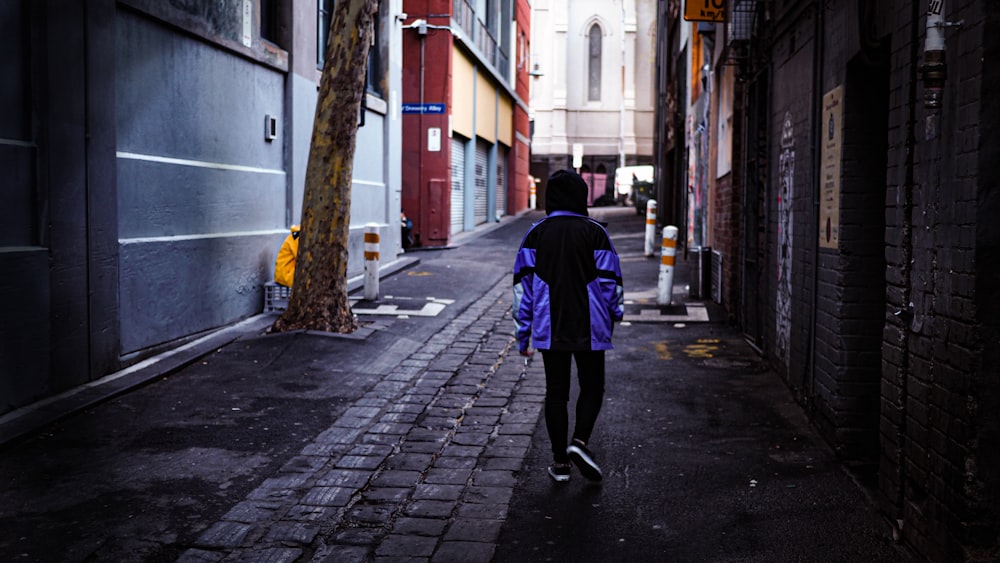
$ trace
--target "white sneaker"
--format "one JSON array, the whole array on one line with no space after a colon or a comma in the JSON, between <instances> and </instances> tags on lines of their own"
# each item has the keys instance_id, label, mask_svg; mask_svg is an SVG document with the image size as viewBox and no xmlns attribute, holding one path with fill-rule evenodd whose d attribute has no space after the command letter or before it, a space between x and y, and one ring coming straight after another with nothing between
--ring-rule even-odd
<instances>
[{"instance_id":1,"label":"white sneaker","mask_svg":"<svg viewBox=\"0 0 1000 563\"><path fill-rule=\"evenodd\" d=\"M571 466L568 464L555 464L548 467L549 476L556 482L567 482L570 480L571 472Z\"/></svg>"},{"instance_id":2,"label":"white sneaker","mask_svg":"<svg viewBox=\"0 0 1000 563\"><path fill-rule=\"evenodd\" d=\"M567 453L572 461L577 467L584 477L592 481L601 481L603 477L601 469L593 459L588 449L581 442L575 441L567 448Z\"/></svg>"}]
</instances>

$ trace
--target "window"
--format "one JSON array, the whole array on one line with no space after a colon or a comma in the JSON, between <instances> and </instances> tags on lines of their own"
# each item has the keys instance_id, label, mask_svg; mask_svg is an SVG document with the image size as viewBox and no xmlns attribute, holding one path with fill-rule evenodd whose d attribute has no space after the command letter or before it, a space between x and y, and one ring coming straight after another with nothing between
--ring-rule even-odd
<instances>
[{"instance_id":1,"label":"window","mask_svg":"<svg viewBox=\"0 0 1000 563\"><path fill-rule=\"evenodd\" d=\"M476 0L475 5L474 11L478 20L484 24L488 23L487 22L488 4L488 0Z\"/></svg>"},{"instance_id":2,"label":"window","mask_svg":"<svg viewBox=\"0 0 1000 563\"><path fill-rule=\"evenodd\" d=\"M329 38L329 32L335 0L318 0L317 27L317 67L321 69L324 65L326 48Z\"/></svg>"},{"instance_id":3,"label":"window","mask_svg":"<svg viewBox=\"0 0 1000 563\"><path fill-rule=\"evenodd\" d=\"M279 7L281 3L279 0L260 0L260 31L261 37L279 46L282 44L281 36Z\"/></svg>"},{"instance_id":4,"label":"window","mask_svg":"<svg viewBox=\"0 0 1000 563\"><path fill-rule=\"evenodd\" d=\"M386 6L389 2L380 2L379 7L374 17L372 35L366 72L366 91L384 98L384 89L382 83L384 76L384 71L382 62L381 43L381 23L386 20L382 16L387 10Z\"/></svg>"},{"instance_id":5,"label":"window","mask_svg":"<svg viewBox=\"0 0 1000 563\"><path fill-rule=\"evenodd\" d=\"M518 34L517 63L517 70L524 70L528 68L527 51L527 41L524 32L519 29Z\"/></svg>"},{"instance_id":6,"label":"window","mask_svg":"<svg viewBox=\"0 0 1000 563\"><path fill-rule=\"evenodd\" d=\"M383 56L381 50L381 23L386 19L382 16L387 12L386 2L380 2L379 8L374 17L372 40L366 70L366 91L384 98L384 89L383 85L384 73ZM335 0L318 0L317 23L317 67L322 70L329 41L329 32L335 6Z\"/></svg>"},{"instance_id":7,"label":"window","mask_svg":"<svg viewBox=\"0 0 1000 563\"><path fill-rule=\"evenodd\" d=\"M595 23L591 27L588 34L588 101L599 101L601 98L601 67L602 45L602 33L599 25Z\"/></svg>"}]
</instances>

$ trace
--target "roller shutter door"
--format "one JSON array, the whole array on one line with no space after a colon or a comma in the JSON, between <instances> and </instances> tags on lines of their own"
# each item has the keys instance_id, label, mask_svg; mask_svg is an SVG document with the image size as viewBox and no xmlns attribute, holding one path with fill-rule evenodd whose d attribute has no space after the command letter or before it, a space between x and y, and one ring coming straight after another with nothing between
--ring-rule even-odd
<instances>
[{"instance_id":1,"label":"roller shutter door","mask_svg":"<svg viewBox=\"0 0 1000 563\"><path fill-rule=\"evenodd\" d=\"M475 154L475 181L474 204L474 217L476 226L487 221L488 203L488 158L490 145L483 141L477 139Z\"/></svg>"},{"instance_id":2,"label":"roller shutter door","mask_svg":"<svg viewBox=\"0 0 1000 563\"><path fill-rule=\"evenodd\" d=\"M496 209L498 218L502 216L506 215L507 197L507 156L508 150L505 146L498 147L497 174Z\"/></svg>"},{"instance_id":3,"label":"roller shutter door","mask_svg":"<svg viewBox=\"0 0 1000 563\"><path fill-rule=\"evenodd\" d=\"M451 139L451 186L450 203L451 207L450 216L450 234L462 232L464 225L464 183L465 161L465 140L456 135Z\"/></svg>"}]
</instances>

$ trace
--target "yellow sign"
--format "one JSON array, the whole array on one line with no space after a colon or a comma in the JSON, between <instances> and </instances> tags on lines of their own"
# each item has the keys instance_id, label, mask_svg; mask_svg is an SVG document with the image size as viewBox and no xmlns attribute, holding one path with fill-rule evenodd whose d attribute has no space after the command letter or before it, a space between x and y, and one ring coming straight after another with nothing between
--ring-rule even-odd
<instances>
[{"instance_id":1,"label":"yellow sign","mask_svg":"<svg viewBox=\"0 0 1000 563\"><path fill-rule=\"evenodd\" d=\"M822 165L820 195L820 224L819 243L822 248L839 248L839 211L841 188L842 129L843 111L843 86L838 86L825 94L823 98L823 135L821 159Z\"/></svg>"},{"instance_id":2,"label":"yellow sign","mask_svg":"<svg viewBox=\"0 0 1000 563\"><path fill-rule=\"evenodd\" d=\"M684 19L688 21L695 21L714 22L721 23L725 21L725 0L686 0L685 7Z\"/></svg>"}]
</instances>

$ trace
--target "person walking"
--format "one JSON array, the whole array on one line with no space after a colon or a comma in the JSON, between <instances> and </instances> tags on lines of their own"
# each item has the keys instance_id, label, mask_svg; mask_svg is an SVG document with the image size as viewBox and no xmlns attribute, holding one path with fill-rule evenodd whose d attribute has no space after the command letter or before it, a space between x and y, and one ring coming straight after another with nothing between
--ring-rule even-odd
<instances>
[{"instance_id":1,"label":"person walking","mask_svg":"<svg viewBox=\"0 0 1000 563\"><path fill-rule=\"evenodd\" d=\"M624 311L624 290L619 259L604 225L588 216L587 207L588 187L582 177L572 171L560 170L549 176L545 196L546 217L532 225L524 236L515 260L513 316L520 355L532 356L532 346L541 352L546 380L544 415L553 455L553 465L548 467L549 476L558 483L570 480L571 461L586 479L599 482L604 475L587 446L603 402L605 379L605 351L612 349L613 324L622 319ZM567 444L571 367L573 359L576 364L579 387L572 440Z\"/></svg>"}]
</instances>

